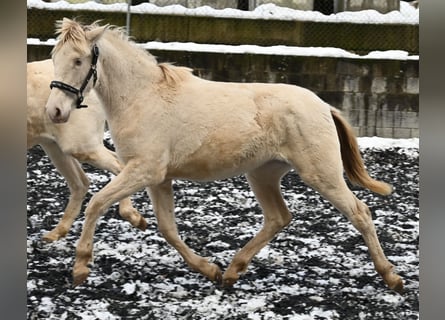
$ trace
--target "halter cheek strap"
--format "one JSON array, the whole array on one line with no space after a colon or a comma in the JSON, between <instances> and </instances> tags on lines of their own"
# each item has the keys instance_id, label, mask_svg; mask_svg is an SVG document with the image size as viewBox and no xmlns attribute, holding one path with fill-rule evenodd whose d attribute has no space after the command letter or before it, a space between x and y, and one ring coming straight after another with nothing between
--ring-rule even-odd
<instances>
[{"instance_id":1,"label":"halter cheek strap","mask_svg":"<svg viewBox=\"0 0 445 320\"><path fill-rule=\"evenodd\" d=\"M61 90L75 94L77 97L76 108L85 108L89 106L85 105L81 105L84 99L83 92L92 77L93 77L93 87L97 80L97 70L96 70L99 53L99 49L95 43L92 48L92 62L88 73L84 81L79 89L76 88L70 85L60 81L52 81L50 84L50 88L57 88Z\"/></svg>"}]
</instances>

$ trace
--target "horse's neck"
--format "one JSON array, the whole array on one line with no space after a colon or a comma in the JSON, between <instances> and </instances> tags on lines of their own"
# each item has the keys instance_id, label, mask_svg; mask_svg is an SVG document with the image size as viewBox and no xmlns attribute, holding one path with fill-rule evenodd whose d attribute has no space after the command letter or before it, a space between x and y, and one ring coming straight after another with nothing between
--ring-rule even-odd
<instances>
[{"instance_id":1,"label":"horse's neck","mask_svg":"<svg viewBox=\"0 0 445 320\"><path fill-rule=\"evenodd\" d=\"M104 44L102 51L101 49L102 62L101 66L103 70L99 70L99 75L98 84L96 90L107 110L107 117L114 116L119 117L120 112L127 112L127 106L123 105L127 101L134 95L138 88L144 88L144 90L149 90L157 82L162 73L155 60L133 48L128 44L113 45L109 42Z\"/></svg>"}]
</instances>

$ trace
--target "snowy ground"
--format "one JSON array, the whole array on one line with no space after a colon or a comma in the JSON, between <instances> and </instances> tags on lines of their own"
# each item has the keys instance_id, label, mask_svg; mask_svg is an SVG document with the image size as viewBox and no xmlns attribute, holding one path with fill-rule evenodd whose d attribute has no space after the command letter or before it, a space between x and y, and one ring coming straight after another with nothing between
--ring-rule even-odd
<instances>
[{"instance_id":1,"label":"snowy ground","mask_svg":"<svg viewBox=\"0 0 445 320\"><path fill-rule=\"evenodd\" d=\"M144 232L134 229L117 215L115 206L100 220L95 237L95 262L86 284L73 289L71 274L75 246L82 224L83 216L79 216L67 238L52 244L42 243L41 236L56 224L66 203L68 194L64 182L38 146L28 152L27 186L28 194L27 252L28 256L28 319L278 319L308 320L313 319L419 319L419 265L418 140L400 140L361 138L360 142L367 167L373 176L393 184L395 191L390 197L381 197L364 190L355 189L355 193L369 205L374 215L376 227L385 252L405 281L406 293L401 296L387 289L373 268L361 237L343 217L316 193L301 183L298 177L291 172L282 180L283 192L294 217L290 225L256 256L245 275L231 288L218 287L200 275L189 270L183 261L158 233L150 201L142 191L133 197L135 206L147 219L149 228ZM225 269L234 253L258 231L262 223L261 212L243 177L203 184L177 181L175 187L177 221L181 235L190 246L201 255L212 257ZM92 183L90 190L93 194L111 178L110 174L85 166Z\"/></svg>"}]
</instances>

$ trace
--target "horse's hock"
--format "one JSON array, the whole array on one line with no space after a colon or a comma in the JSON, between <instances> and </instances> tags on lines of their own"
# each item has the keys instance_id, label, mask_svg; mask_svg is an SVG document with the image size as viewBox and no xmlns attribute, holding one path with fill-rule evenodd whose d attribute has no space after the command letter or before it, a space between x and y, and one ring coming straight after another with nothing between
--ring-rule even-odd
<instances>
[{"instance_id":1,"label":"horse's hock","mask_svg":"<svg viewBox=\"0 0 445 320\"><path fill-rule=\"evenodd\" d=\"M314 91L328 103L340 109L360 136L375 136L397 138L419 137L419 60L340 58L333 57L261 54L208 52L157 49L149 51L161 62L167 61L193 68L198 75L209 80L243 82L278 82L296 84ZM335 47L363 55L372 51L403 50L412 55L418 55L418 25L389 24L330 23L299 21L240 19L158 14L132 14L131 19L131 33L135 40L142 43L150 41L172 42L221 43L234 45L241 44L251 44L264 46L285 45L303 47ZM51 10L28 8L28 37L43 40L54 39L54 22L64 17L80 16L84 22L92 22L101 19L107 23L124 26L126 22L125 12L104 12L81 10L72 11L63 9ZM52 45L28 44L28 62L49 58ZM343 1L345 5L353 2ZM364 4L371 2L363 0Z\"/></svg>"}]
</instances>

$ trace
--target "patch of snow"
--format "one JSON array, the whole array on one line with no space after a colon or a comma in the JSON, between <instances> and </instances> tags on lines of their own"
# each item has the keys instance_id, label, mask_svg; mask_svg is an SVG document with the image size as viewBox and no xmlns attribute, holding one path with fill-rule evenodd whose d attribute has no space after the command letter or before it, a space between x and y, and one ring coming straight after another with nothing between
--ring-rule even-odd
<instances>
[{"instance_id":1,"label":"patch of snow","mask_svg":"<svg viewBox=\"0 0 445 320\"><path fill-rule=\"evenodd\" d=\"M358 137L358 143L361 148L365 148L378 149L382 150L396 147L410 149L410 148L419 149L419 138L400 139L384 138L373 136L375 137Z\"/></svg>"},{"instance_id":2,"label":"patch of snow","mask_svg":"<svg viewBox=\"0 0 445 320\"><path fill-rule=\"evenodd\" d=\"M200 52L216 53L237 54L251 54L274 55L299 56L305 56L328 57L354 59L370 59L393 60L419 60L419 55L411 55L406 51L401 50L373 51L365 55L359 55L340 48L326 47L305 47L277 45L273 46L245 45L202 44L190 42L166 42L151 41L137 44L146 50L164 50L177 51ZM27 38L27 44L31 45L53 46L57 43L56 39L41 40L36 38Z\"/></svg>"},{"instance_id":3,"label":"patch of snow","mask_svg":"<svg viewBox=\"0 0 445 320\"><path fill-rule=\"evenodd\" d=\"M50 297L42 297L39 308L41 310L43 310L50 314L52 313L55 308L55 306Z\"/></svg>"},{"instance_id":4,"label":"patch of snow","mask_svg":"<svg viewBox=\"0 0 445 320\"><path fill-rule=\"evenodd\" d=\"M248 45L233 45L211 44L201 44L190 42L170 42L166 43L153 41L138 45L147 50L165 50L180 51L203 52L216 53L239 54L252 54L275 55L300 56L334 57L337 58L362 59L377 59L400 60L418 60L420 55L409 55L408 51L399 50L377 51L373 51L365 55L361 55L355 54L343 49L330 47L309 47L287 46L280 45L270 46Z\"/></svg>"},{"instance_id":5,"label":"patch of snow","mask_svg":"<svg viewBox=\"0 0 445 320\"><path fill-rule=\"evenodd\" d=\"M129 283L125 283L123 286L123 291L128 295L130 295L134 293L136 289L136 284L133 282Z\"/></svg>"},{"instance_id":6,"label":"patch of snow","mask_svg":"<svg viewBox=\"0 0 445 320\"><path fill-rule=\"evenodd\" d=\"M250 312L260 310L265 307L266 304L265 297L257 297L250 299L240 305L244 305L246 310Z\"/></svg>"}]
</instances>

